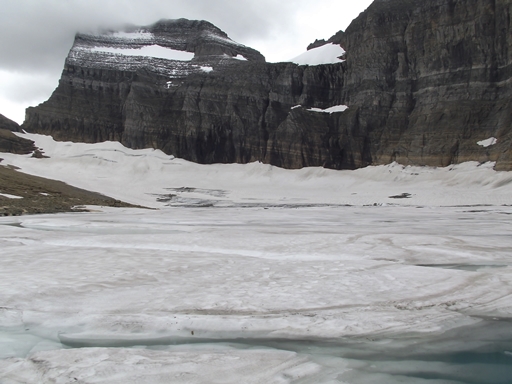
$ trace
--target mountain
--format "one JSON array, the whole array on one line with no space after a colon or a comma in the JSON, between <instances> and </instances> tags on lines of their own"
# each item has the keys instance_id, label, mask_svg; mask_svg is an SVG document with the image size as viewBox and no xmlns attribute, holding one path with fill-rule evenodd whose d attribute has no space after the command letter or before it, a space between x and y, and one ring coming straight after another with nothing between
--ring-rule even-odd
<instances>
[{"instance_id":1,"label":"mountain","mask_svg":"<svg viewBox=\"0 0 512 384\"><path fill-rule=\"evenodd\" d=\"M396 161L403 164L442 166L471 160L496 162L497 170L512 170L512 67L511 0L377 0L344 31L339 32L327 41L315 41L309 52L314 54L328 43L341 45L347 52L336 64L300 65L292 63L266 63L260 53L233 41L221 30L206 21L164 20L147 27L132 27L120 32L108 31L100 35L78 35L67 59L59 85L47 102L27 110L27 118L22 127L27 131L54 135L55 139L91 142L115 140L133 148L153 147L182 158L201 163L220 163L260 161L287 168L321 166L337 169L350 169Z\"/></svg>"}]
</instances>

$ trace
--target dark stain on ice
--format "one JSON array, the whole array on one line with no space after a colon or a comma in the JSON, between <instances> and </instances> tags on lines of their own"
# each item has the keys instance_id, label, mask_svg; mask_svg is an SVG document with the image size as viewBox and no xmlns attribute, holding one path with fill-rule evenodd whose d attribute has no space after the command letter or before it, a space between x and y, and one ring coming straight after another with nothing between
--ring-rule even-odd
<instances>
[{"instance_id":1,"label":"dark stain on ice","mask_svg":"<svg viewBox=\"0 0 512 384\"><path fill-rule=\"evenodd\" d=\"M403 193L399 195L388 196L390 197L388 198L398 199L411 198L412 195L409 193Z\"/></svg>"},{"instance_id":2,"label":"dark stain on ice","mask_svg":"<svg viewBox=\"0 0 512 384\"><path fill-rule=\"evenodd\" d=\"M24 228L22 224L20 223L0 223L0 225L11 226L13 227Z\"/></svg>"},{"instance_id":3,"label":"dark stain on ice","mask_svg":"<svg viewBox=\"0 0 512 384\"><path fill-rule=\"evenodd\" d=\"M484 269L506 268L509 265L503 264L459 264L455 263L453 264L416 264L416 266L423 267L437 268L448 269L454 269L466 271L470 271L475 272Z\"/></svg>"},{"instance_id":4,"label":"dark stain on ice","mask_svg":"<svg viewBox=\"0 0 512 384\"><path fill-rule=\"evenodd\" d=\"M229 193L225 190L215 189L205 189L190 187L180 187L178 188L167 188L165 189L176 193L194 193L207 195L215 197L224 197Z\"/></svg>"}]
</instances>

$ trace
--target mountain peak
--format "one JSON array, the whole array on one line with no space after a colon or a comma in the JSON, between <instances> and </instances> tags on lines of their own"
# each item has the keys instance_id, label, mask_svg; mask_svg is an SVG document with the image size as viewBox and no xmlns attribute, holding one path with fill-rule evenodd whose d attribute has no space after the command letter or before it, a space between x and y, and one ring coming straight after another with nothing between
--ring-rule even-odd
<instances>
[{"instance_id":1,"label":"mountain peak","mask_svg":"<svg viewBox=\"0 0 512 384\"><path fill-rule=\"evenodd\" d=\"M106 69L134 70L145 68L151 71L166 71L174 75L178 74L182 77L194 72L205 65L216 66L233 59L240 59L248 61L264 62L265 58L257 51L231 40L226 33L211 23L203 20L191 20L183 19L162 19L153 24L146 26L137 26L131 25L116 31L111 30L96 34L77 34L67 62L71 65L82 65L86 63L90 66ZM168 61L163 64L162 60Z\"/></svg>"}]
</instances>

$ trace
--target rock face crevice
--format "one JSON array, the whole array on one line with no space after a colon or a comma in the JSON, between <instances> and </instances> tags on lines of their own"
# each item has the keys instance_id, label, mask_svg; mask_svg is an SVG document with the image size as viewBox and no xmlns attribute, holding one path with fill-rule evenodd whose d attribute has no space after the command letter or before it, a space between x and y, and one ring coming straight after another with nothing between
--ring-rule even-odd
<instances>
[{"instance_id":1,"label":"rock face crevice","mask_svg":"<svg viewBox=\"0 0 512 384\"><path fill-rule=\"evenodd\" d=\"M28 131L54 135L55 139L91 142L115 139L132 148L156 147L170 154L200 163L260 161L288 168L321 166L338 169L351 169L394 161L404 164L441 166L466 161L496 161L496 169L512 170L512 32L510 22L512 0L377 0L344 31L325 41L316 41L311 48L327 43L339 44L347 51L344 63L309 66L301 66L291 63L267 63L257 51L234 42L220 29L205 21L169 20L119 33L108 33L98 36L78 35L66 62L59 85L49 100L36 108L29 108L23 128ZM107 52L100 48L135 49L149 44L195 54L189 61L137 56L124 56ZM325 109L337 105L348 105L347 111L331 113L314 112L311 108ZM485 147L476 143L491 137L497 138L496 145Z\"/></svg>"}]
</instances>

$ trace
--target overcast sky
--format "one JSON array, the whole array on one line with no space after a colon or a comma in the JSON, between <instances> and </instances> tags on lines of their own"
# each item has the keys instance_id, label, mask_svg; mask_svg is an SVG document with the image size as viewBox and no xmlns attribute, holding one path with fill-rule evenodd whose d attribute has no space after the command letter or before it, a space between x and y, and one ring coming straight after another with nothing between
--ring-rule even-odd
<instances>
[{"instance_id":1,"label":"overcast sky","mask_svg":"<svg viewBox=\"0 0 512 384\"><path fill-rule=\"evenodd\" d=\"M328 38L341 29L345 30L352 20L369 6L372 0L152 0L0 0L0 113L20 123L24 120L24 108L44 102L56 87L68 52L71 47L76 32L91 32L103 28L112 28L128 23L139 25L147 25L163 18L172 19L183 18L208 20L227 33L233 40L259 50L270 61L283 61L296 56L306 50L307 45L317 39Z\"/></svg>"}]
</instances>

